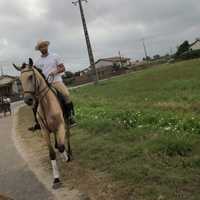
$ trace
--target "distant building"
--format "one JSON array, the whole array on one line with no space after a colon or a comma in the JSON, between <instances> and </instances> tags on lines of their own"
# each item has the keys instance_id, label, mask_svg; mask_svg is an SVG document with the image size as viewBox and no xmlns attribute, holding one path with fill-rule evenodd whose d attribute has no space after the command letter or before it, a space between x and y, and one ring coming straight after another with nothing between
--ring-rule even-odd
<instances>
[{"instance_id":1,"label":"distant building","mask_svg":"<svg viewBox=\"0 0 200 200\"><path fill-rule=\"evenodd\" d=\"M107 58L102 58L96 61L95 63L95 67L97 71L99 79L108 77L112 76L112 74L120 68L125 67L131 64L130 59L131 58L119 57L111 57ZM90 65L89 67L81 71L80 75L88 75L90 74L92 69Z\"/></svg>"},{"instance_id":2,"label":"distant building","mask_svg":"<svg viewBox=\"0 0 200 200\"><path fill-rule=\"evenodd\" d=\"M190 45L190 50L194 51L195 50L200 50L200 39L195 39L197 40Z\"/></svg>"},{"instance_id":3,"label":"distant building","mask_svg":"<svg viewBox=\"0 0 200 200\"><path fill-rule=\"evenodd\" d=\"M11 76L7 75L4 75L0 76L0 96L14 97L19 96L22 90L21 84L18 77Z\"/></svg>"},{"instance_id":4,"label":"distant building","mask_svg":"<svg viewBox=\"0 0 200 200\"><path fill-rule=\"evenodd\" d=\"M112 57L108 58L102 58L96 61L95 66L97 69L100 68L108 66L118 65L122 67L122 66L126 66L130 64L130 58L120 57Z\"/></svg>"},{"instance_id":5,"label":"distant building","mask_svg":"<svg viewBox=\"0 0 200 200\"><path fill-rule=\"evenodd\" d=\"M131 61L131 65L130 68L136 66L138 66L146 64L146 61L142 60L141 61L137 60L135 61Z\"/></svg>"}]
</instances>

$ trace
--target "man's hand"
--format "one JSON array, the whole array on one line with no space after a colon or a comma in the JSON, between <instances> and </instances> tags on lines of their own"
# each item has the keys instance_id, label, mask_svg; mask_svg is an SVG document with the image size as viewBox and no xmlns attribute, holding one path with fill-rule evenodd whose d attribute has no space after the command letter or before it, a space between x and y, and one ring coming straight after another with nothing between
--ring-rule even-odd
<instances>
[{"instance_id":1,"label":"man's hand","mask_svg":"<svg viewBox=\"0 0 200 200\"><path fill-rule=\"evenodd\" d=\"M47 81L48 79L48 82L52 83L54 80L54 76L55 78L56 72L55 71L51 72L48 76Z\"/></svg>"},{"instance_id":2,"label":"man's hand","mask_svg":"<svg viewBox=\"0 0 200 200\"><path fill-rule=\"evenodd\" d=\"M65 70L65 68L63 64L59 64L61 65L58 65L56 70L49 73L48 80L54 80L54 77L58 74L63 73Z\"/></svg>"},{"instance_id":3,"label":"man's hand","mask_svg":"<svg viewBox=\"0 0 200 200\"><path fill-rule=\"evenodd\" d=\"M65 72L65 69L64 64L59 64L57 67L57 73L61 73Z\"/></svg>"},{"instance_id":4,"label":"man's hand","mask_svg":"<svg viewBox=\"0 0 200 200\"><path fill-rule=\"evenodd\" d=\"M56 70L51 72L49 75L50 76L55 76L60 73L63 73L65 70L65 68L63 64L59 64L61 65L58 65Z\"/></svg>"},{"instance_id":5,"label":"man's hand","mask_svg":"<svg viewBox=\"0 0 200 200\"><path fill-rule=\"evenodd\" d=\"M49 76L52 76L53 77L57 75L58 73L56 69L55 71L54 71L50 73L49 72Z\"/></svg>"}]
</instances>

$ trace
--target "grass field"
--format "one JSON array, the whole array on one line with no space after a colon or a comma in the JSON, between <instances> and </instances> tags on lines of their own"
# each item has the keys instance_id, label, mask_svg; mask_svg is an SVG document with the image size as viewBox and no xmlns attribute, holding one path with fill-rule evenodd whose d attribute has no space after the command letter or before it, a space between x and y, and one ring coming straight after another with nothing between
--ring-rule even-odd
<instances>
[{"instance_id":1,"label":"grass field","mask_svg":"<svg viewBox=\"0 0 200 200\"><path fill-rule=\"evenodd\" d=\"M122 181L124 184L129 185L136 199L155 200L159 199L178 200L200 200L200 195L199 191L200 187L200 60L192 60L168 65L163 65L139 72L128 74L124 76L105 81L96 86L92 85L77 89L72 91L71 95L76 106L77 119L79 126L73 130L73 134L72 138L74 151L78 158L82 166L100 171L111 176L116 181Z\"/></svg>"}]
</instances>

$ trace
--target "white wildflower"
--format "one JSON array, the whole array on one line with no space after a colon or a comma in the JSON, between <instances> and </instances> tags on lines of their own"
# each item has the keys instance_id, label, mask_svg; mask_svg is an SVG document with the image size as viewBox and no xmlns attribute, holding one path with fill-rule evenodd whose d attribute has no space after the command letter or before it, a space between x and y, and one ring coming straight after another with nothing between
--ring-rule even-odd
<instances>
[{"instance_id":1,"label":"white wildflower","mask_svg":"<svg viewBox=\"0 0 200 200\"><path fill-rule=\"evenodd\" d=\"M171 127L166 127L163 129L167 131L171 130Z\"/></svg>"}]
</instances>

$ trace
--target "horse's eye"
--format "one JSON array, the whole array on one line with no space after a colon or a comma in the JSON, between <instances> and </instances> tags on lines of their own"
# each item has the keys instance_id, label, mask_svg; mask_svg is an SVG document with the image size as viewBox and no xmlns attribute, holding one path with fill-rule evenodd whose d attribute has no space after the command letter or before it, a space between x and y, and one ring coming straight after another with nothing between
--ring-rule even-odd
<instances>
[{"instance_id":1,"label":"horse's eye","mask_svg":"<svg viewBox=\"0 0 200 200\"><path fill-rule=\"evenodd\" d=\"M29 78L29 80L32 80L33 79L33 75L30 75Z\"/></svg>"}]
</instances>

